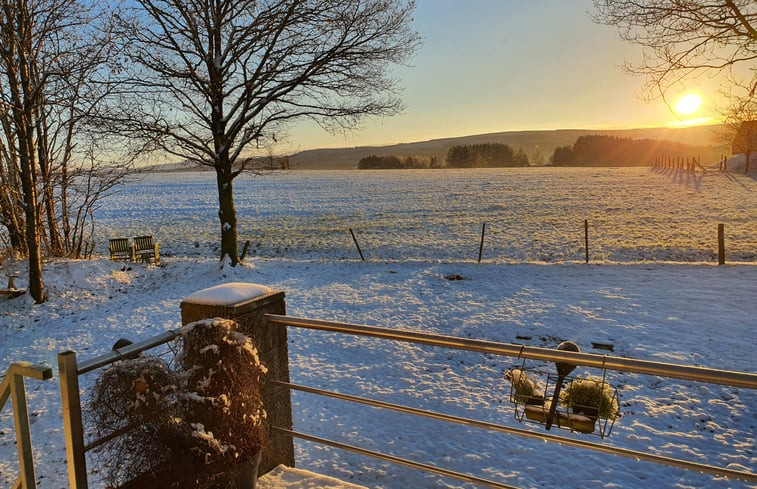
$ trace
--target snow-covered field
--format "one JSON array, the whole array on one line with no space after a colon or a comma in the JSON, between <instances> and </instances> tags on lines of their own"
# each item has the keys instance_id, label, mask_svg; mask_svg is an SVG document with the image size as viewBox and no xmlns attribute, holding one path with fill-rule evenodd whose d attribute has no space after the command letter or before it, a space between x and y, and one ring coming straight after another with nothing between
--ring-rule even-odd
<instances>
[{"instance_id":1,"label":"snow-covered field","mask_svg":"<svg viewBox=\"0 0 757 489\"><path fill-rule=\"evenodd\" d=\"M458 172L291 172L236 183L241 240L250 239L255 252L244 267L220 269L216 257L218 229L212 174L161 174L141 178L107 201L98 214L98 256L93 261L48 263L44 272L51 300L35 307L28 296L0 302L0 366L20 359L54 366L57 353L71 348L85 358L106 352L118 338L142 339L180 325L179 301L196 290L230 281L255 282L286 291L288 314L553 348L567 338L593 353L591 342L613 343L614 355L753 372L757 303L757 181L744 175L658 172L648 169L532 169ZM294 393L296 430L522 487L687 487L743 488L750 484L632 460L371 409L300 393ZM293 382L539 431L544 428L515 421L503 372L514 363L512 359L290 328L290 359ZM627 374L608 373L608 380L620 389L622 415L608 439L560 431L556 434L755 472L756 391ZM296 453L298 467L368 487L405 488L469 487L458 482L297 440ZM65 488L65 458L56 381L27 383L40 488ZM161 243L162 267L114 264L105 258L107 237L152 234ZM0 415L0 487L9 487L16 473L12 423L7 406ZM731 266L714 267L718 223L726 223L727 256ZM592 265L583 264L583 219L590 220ZM476 263L482 222L488 222L483 264ZM368 261L360 262L347 229L354 228ZM464 280L445 280L447 275L460 275Z\"/></svg>"},{"instance_id":2,"label":"snow-covered field","mask_svg":"<svg viewBox=\"0 0 757 489\"><path fill-rule=\"evenodd\" d=\"M584 219L589 221L591 260L617 262L655 261L716 262L718 222L725 224L728 261L757 263L757 202L755 179L736 174L697 173L669 170L602 168L533 168L486 170L296 172L272 174L259 178L240 176L235 184L240 244L249 239L253 255L294 259L332 260L359 257L347 229L353 228L367 260L432 260L455 261L477 259L482 223L487 223L483 259L510 263L584 261ZM218 250L217 191L212 173L155 174L131 185L98 213L100 251L107 251L107 238L115 235L132 236L148 232L161 240L165 254L207 257Z\"/></svg>"}]
</instances>

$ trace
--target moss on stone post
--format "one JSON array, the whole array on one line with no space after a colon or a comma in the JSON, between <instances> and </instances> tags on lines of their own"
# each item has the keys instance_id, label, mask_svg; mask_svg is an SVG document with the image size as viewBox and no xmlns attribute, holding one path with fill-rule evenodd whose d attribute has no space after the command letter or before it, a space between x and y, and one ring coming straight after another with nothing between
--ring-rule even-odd
<instances>
[{"instance_id":1,"label":"moss on stone post","mask_svg":"<svg viewBox=\"0 0 757 489\"><path fill-rule=\"evenodd\" d=\"M229 283L202 290L188 296L181 303L181 318L184 325L203 319L219 317L236 321L241 331L252 339L262 362L268 369L267 379L289 382L287 331L285 327L271 325L265 318L265 314L286 315L285 307L284 292L272 290L264 286L246 283ZM290 390L280 388L267 383L262 386L261 393L269 424L291 430L293 424ZM294 451L292 438L271 431L267 447L264 450L258 473L264 474L280 464L294 467Z\"/></svg>"}]
</instances>

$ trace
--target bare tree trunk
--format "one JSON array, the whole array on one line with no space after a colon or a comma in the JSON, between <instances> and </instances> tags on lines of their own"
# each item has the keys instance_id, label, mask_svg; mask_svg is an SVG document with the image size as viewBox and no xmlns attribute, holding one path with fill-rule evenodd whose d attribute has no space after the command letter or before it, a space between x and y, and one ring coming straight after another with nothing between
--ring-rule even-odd
<instances>
[{"instance_id":1,"label":"bare tree trunk","mask_svg":"<svg viewBox=\"0 0 757 489\"><path fill-rule=\"evenodd\" d=\"M0 59L4 65L10 99L14 133L16 141L26 222L26 237L29 263L28 280L29 292L37 304L46 301L42 279L42 265L40 241L40 232L41 228L37 187L37 171L35 135L35 103L38 98L30 67L34 62L32 58L35 52L32 40L32 22L29 11L25 9L12 10L9 5L3 4L6 23L2 23L4 47L0 52Z\"/></svg>"},{"instance_id":2,"label":"bare tree trunk","mask_svg":"<svg viewBox=\"0 0 757 489\"><path fill-rule=\"evenodd\" d=\"M22 186L24 193L24 197L26 220L26 237L28 253L29 269L28 277L30 294L37 304L46 301L42 279L42 262L39 230L41 225L39 215L34 162L32 158L22 156L21 161ZM33 146L33 142L29 141L27 148L29 143ZM20 137L18 142L22 142Z\"/></svg>"},{"instance_id":3,"label":"bare tree trunk","mask_svg":"<svg viewBox=\"0 0 757 489\"><path fill-rule=\"evenodd\" d=\"M10 148L15 146L15 137L11 127L10 116L6 112L2 119L2 125L8 148L0 140L0 222L6 227L11 247L26 253L25 224L18 170L18 161L15 150Z\"/></svg>"},{"instance_id":4,"label":"bare tree trunk","mask_svg":"<svg viewBox=\"0 0 757 489\"><path fill-rule=\"evenodd\" d=\"M219 216L221 228L221 260L227 255L233 267L238 263L237 240L237 223L236 212L233 195L233 175L229 168L224 168L216 167L219 202Z\"/></svg>"},{"instance_id":5,"label":"bare tree trunk","mask_svg":"<svg viewBox=\"0 0 757 489\"><path fill-rule=\"evenodd\" d=\"M25 250L26 246L25 233L23 223L23 219L18 219L16 206L14 200L8 191L8 187L4 185L0 189L0 206L2 206L2 214L0 221L6 228L8 235L9 243L12 248L18 250Z\"/></svg>"},{"instance_id":6,"label":"bare tree trunk","mask_svg":"<svg viewBox=\"0 0 757 489\"><path fill-rule=\"evenodd\" d=\"M47 124L44 118L44 105L41 105L36 108L36 118L37 150L41 181L42 181L41 192L42 204L46 221L49 253L54 256L62 256L64 250L56 213L54 189L55 185L54 178L52 174L52 163L50 160L50 148L48 147L49 135Z\"/></svg>"},{"instance_id":7,"label":"bare tree trunk","mask_svg":"<svg viewBox=\"0 0 757 489\"><path fill-rule=\"evenodd\" d=\"M30 294L37 304L45 301L44 289L42 279L42 265L40 239L40 219L38 202L35 154L33 135L31 138L29 128L23 124L25 117L30 114L23 114L21 110L16 110L17 137L20 156L21 183L24 196L24 202L26 222L26 236L29 266L28 277Z\"/></svg>"}]
</instances>

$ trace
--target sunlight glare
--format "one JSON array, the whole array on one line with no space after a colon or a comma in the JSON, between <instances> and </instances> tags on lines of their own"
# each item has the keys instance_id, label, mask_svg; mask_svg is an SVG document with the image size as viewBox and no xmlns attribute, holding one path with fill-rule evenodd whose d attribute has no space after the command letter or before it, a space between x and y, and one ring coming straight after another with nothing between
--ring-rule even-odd
<instances>
[{"instance_id":1,"label":"sunlight glare","mask_svg":"<svg viewBox=\"0 0 757 489\"><path fill-rule=\"evenodd\" d=\"M702 100L701 96L695 93L688 93L681 96L676 103L674 107L675 112L680 115L684 116L693 114L699 109L702 104Z\"/></svg>"}]
</instances>

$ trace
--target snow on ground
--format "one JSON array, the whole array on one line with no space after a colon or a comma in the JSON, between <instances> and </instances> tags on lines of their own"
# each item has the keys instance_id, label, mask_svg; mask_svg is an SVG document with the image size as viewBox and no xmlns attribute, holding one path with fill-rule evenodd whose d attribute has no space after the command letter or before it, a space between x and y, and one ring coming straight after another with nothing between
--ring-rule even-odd
<instances>
[{"instance_id":1,"label":"snow on ground","mask_svg":"<svg viewBox=\"0 0 757 489\"><path fill-rule=\"evenodd\" d=\"M273 174L260 178L239 177L234 184L240 243L251 240L250 253L255 256L321 260L359 258L348 230L352 227L367 260L476 260L484 221L487 225L483 259L514 263L584 261L584 219L589 221L591 261L624 262L653 261L712 262L717 260L717 224L725 223L728 258L731 262L757 262L756 202L757 184L753 178L731 173L654 170L647 168L533 168L519 169L408 171L322 171ZM151 234L162 241L162 254L205 257L217 254L219 247L216 183L211 172L151 175L138 179L99 211L97 241L102 253L106 253L107 237Z\"/></svg>"},{"instance_id":2,"label":"snow on ground","mask_svg":"<svg viewBox=\"0 0 757 489\"><path fill-rule=\"evenodd\" d=\"M325 476L300 469L287 467L280 465L257 481L256 489L365 489L365 487L345 482L335 478Z\"/></svg>"},{"instance_id":3,"label":"snow on ground","mask_svg":"<svg viewBox=\"0 0 757 489\"><path fill-rule=\"evenodd\" d=\"M274 233L265 236L248 266L222 269L214 257L210 219L214 200L204 194L212 177L156 175L126 188L98 216L101 236L152 234L161 242L162 266L113 263L102 255L93 260L47 263L44 274L51 300L34 306L28 296L0 301L0 366L20 359L55 366L57 353L72 348L84 359L103 353L121 336L137 341L180 325L179 301L200 289L228 282L256 283L286 292L288 314L551 348L568 338L593 353L591 342L612 343L619 356L754 372L757 265L711 266L711 228L721 221L739 237L738 261L756 262L757 183L748 177L711 173L698 177L699 187L690 186L683 177L644 169L613 170L567 170L436 174L434 178L418 173L296 173L270 177L238 186L237 203L243 214L257 208L256 224L270 219L286 230L281 244ZM430 420L425 420L294 392L295 430L523 487L688 487L743 488L747 483ZM515 421L503 375L514 359L290 328L290 365L293 382L534 430L544 428ZM559 431L555 434L755 472L756 393L748 390L611 372L607 379L620 389L622 415L608 439ZM306 442L295 441L297 465L309 474L273 474L273 487L324 487L317 477L328 477L368 487L472 487L452 480ZM66 488L65 458L57 383L28 381L28 391L39 488ZM569 250L583 238L566 238L557 222L589 213L600 217L608 202L615 202L605 219L624 223L635 237L645 234L640 228L654 222L656 231L637 245L636 238L624 238L613 245L604 244L601 264L581 264L582 250ZM493 234L484 263L475 263L481 219L497 225L517 202L528 208L522 218L535 239L496 245L504 236ZM368 211L374 202L387 227L374 234L361 234L371 255L360 263L342 227ZM0 415L0 487L9 487L16 473L12 422L7 407ZM407 230L408 241L381 248L381 237L390 231L389 223ZM531 201L543 196L548 210L516 196L516 189L502 197L504 187L531 191ZM639 261L652 248L667 258L667 262ZM406 182L410 180L416 192L386 197ZM176 193L176 181L188 178L191 193ZM677 232L664 231L666 219L684 224ZM678 245L656 244L657 229L664 238L673 237ZM560 240L564 246L547 261L543 249L558 249ZM460 195L439 198L458 186ZM500 201L485 212L481 203ZM551 209L552 221L541 224ZM681 228L702 233L692 237ZM155 205L136 207L139 200Z\"/></svg>"}]
</instances>

